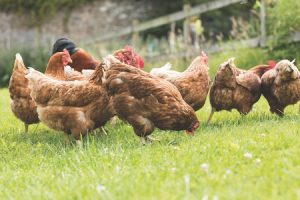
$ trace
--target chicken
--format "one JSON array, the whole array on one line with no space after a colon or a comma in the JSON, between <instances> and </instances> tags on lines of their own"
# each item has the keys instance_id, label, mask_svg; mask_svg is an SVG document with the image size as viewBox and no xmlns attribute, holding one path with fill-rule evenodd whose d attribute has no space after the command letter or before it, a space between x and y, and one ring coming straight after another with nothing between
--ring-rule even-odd
<instances>
[{"instance_id":1,"label":"chicken","mask_svg":"<svg viewBox=\"0 0 300 200\"><path fill-rule=\"evenodd\" d=\"M113 55L115 57L123 63L142 69L144 68L144 62L142 57L140 56L135 52L133 50L130 46L126 45L123 49L120 49L114 52ZM65 74L66 80L84 80L88 78L93 74L94 70L92 69L83 69L81 72L81 73L75 70L70 66L66 66L68 67L65 67ZM74 62L73 60L73 62L72 65Z\"/></svg>"},{"instance_id":2,"label":"chicken","mask_svg":"<svg viewBox=\"0 0 300 200\"><path fill-rule=\"evenodd\" d=\"M253 104L257 102L261 95L261 81L260 77L267 71L272 67L268 65L259 65L252 68L247 71L237 68L234 63L234 58L232 58L220 65L219 69L217 73L213 84L210 91L210 101L212 108L211 113L207 122L207 126L208 125L215 111L227 110L236 109L241 113L239 114L245 115L251 111Z\"/></svg>"},{"instance_id":3,"label":"chicken","mask_svg":"<svg viewBox=\"0 0 300 200\"><path fill-rule=\"evenodd\" d=\"M74 82L69 80L74 77L73 70L71 67L67 66L60 68L64 68L64 78L58 80L52 76L50 77L42 74L32 69L30 73L26 76L29 80L29 88L32 88L31 95L37 105L37 109L40 120L52 129L64 131L67 135L72 135L77 141L79 143L81 136L85 136L90 131L102 126L116 114L112 106L112 102L102 84L102 79L104 80L102 68L102 63L92 72L92 74L84 77L80 72L76 72L77 77ZM114 56L123 57L124 62L140 64L143 63L142 58L135 53L132 49L129 51L122 49L115 52ZM71 70L70 76L65 74L67 70Z\"/></svg>"},{"instance_id":4,"label":"chicken","mask_svg":"<svg viewBox=\"0 0 300 200\"><path fill-rule=\"evenodd\" d=\"M73 62L70 65L72 68L79 72L86 69L95 69L100 63L100 61L96 60L93 56L83 49L82 48L78 48L75 43L74 43L70 40L66 38L60 38L54 43L52 51L52 55L58 52L62 52L65 49L67 49L70 55Z\"/></svg>"},{"instance_id":5,"label":"chicken","mask_svg":"<svg viewBox=\"0 0 300 200\"><path fill-rule=\"evenodd\" d=\"M132 47L131 47L127 45L122 49L118 50L113 53L113 56L119 60L119 61L128 65L130 65L140 69L143 69L144 67L144 61L142 57L133 51Z\"/></svg>"},{"instance_id":6,"label":"chicken","mask_svg":"<svg viewBox=\"0 0 300 200\"><path fill-rule=\"evenodd\" d=\"M194 111L183 99L176 87L167 81L153 76L148 73L129 65L124 64L122 63L112 56L105 59L106 87L109 93L113 98L113 105L117 113L118 117L132 125L136 135L140 136L145 141L149 141L149 135L153 132L155 127L164 130L185 130L192 133L198 128L199 122Z\"/></svg>"},{"instance_id":7,"label":"chicken","mask_svg":"<svg viewBox=\"0 0 300 200\"><path fill-rule=\"evenodd\" d=\"M269 104L271 113L274 113L280 116L283 116L285 107L297 103L300 99L300 74L297 68L294 63L295 61L290 62L289 60L282 60L276 64L275 68L265 73L262 77L262 92Z\"/></svg>"},{"instance_id":8,"label":"chicken","mask_svg":"<svg viewBox=\"0 0 300 200\"><path fill-rule=\"evenodd\" d=\"M111 117L115 115L110 98L102 85L102 78L103 74L102 65L99 65L93 74L88 80L80 81L66 81L56 80L31 68L29 72L26 76L31 93L30 94L37 106L37 110L40 120L52 129L64 131L67 136L72 135L76 140L79 145L80 139L86 135L89 132L104 125Z\"/></svg>"},{"instance_id":9,"label":"chicken","mask_svg":"<svg viewBox=\"0 0 300 200\"><path fill-rule=\"evenodd\" d=\"M38 115L36 111L36 106L33 100L31 99L30 94L30 89L26 86L28 86L28 81L25 77L28 71L23 62L22 58L19 53L18 55L17 53L15 61L12 75L10 79L9 88L10 95L11 101L11 107L12 111L17 118L24 122L25 128L25 136L27 136L28 130L29 125L32 124L39 123L39 120Z\"/></svg>"},{"instance_id":10,"label":"chicken","mask_svg":"<svg viewBox=\"0 0 300 200\"><path fill-rule=\"evenodd\" d=\"M202 108L205 102L209 89L210 79L209 74L208 57L203 51L200 56L196 57L185 71L181 73L170 69L170 65L166 65L161 68L155 68L151 70L150 74L164 79L175 85L181 94L186 103L187 103L196 111Z\"/></svg>"},{"instance_id":11,"label":"chicken","mask_svg":"<svg viewBox=\"0 0 300 200\"><path fill-rule=\"evenodd\" d=\"M63 51L65 49L67 49L71 56L72 61L73 61L70 65L70 67L74 69L76 71L81 72L85 70L93 69L100 64L100 61L96 60L93 56L83 49L82 48L78 48L75 43L74 43L70 40L66 38L60 38L54 43L52 51L52 54ZM114 52L114 56L122 62L136 67L142 69L144 68L144 62L142 58L137 54L133 52L132 48L130 46L126 45L123 49L118 50ZM86 73L89 74L89 72Z\"/></svg>"},{"instance_id":12,"label":"chicken","mask_svg":"<svg viewBox=\"0 0 300 200\"><path fill-rule=\"evenodd\" d=\"M176 70L171 70L172 66L172 64L168 62L169 63L167 63L163 66L159 68L152 68L150 72L151 75L162 78L162 79L175 78L179 76L180 76L181 72L175 71Z\"/></svg>"},{"instance_id":13,"label":"chicken","mask_svg":"<svg viewBox=\"0 0 300 200\"><path fill-rule=\"evenodd\" d=\"M24 122L25 126L25 136L27 136L29 124L34 124L39 122L38 115L36 111L36 106L34 102L30 96L30 90L28 87L28 80L24 77L28 73L28 69L25 66L22 58L20 54L16 54L16 57L12 74L9 85L9 89L11 101L11 107L12 111L17 118ZM45 73L53 77L60 79L64 78L64 67L71 61L69 53L66 51L60 52L53 55L50 59L47 66Z\"/></svg>"}]
</instances>

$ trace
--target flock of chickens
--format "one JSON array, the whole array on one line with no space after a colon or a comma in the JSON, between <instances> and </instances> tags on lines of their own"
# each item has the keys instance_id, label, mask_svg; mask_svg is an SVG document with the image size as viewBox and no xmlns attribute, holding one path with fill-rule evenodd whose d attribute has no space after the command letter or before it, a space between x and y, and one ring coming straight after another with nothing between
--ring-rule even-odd
<instances>
[{"instance_id":1,"label":"flock of chickens","mask_svg":"<svg viewBox=\"0 0 300 200\"><path fill-rule=\"evenodd\" d=\"M277 63L270 63L266 65L258 65L246 71L236 68L233 57L221 64L211 87L209 74L208 57L203 51L200 56L196 57L184 72L171 70L171 65L167 64L160 68L153 68L150 73L143 71L144 64L143 59L128 46L115 52L107 57L101 62L93 58L87 51L77 47L70 39L62 38L55 42L52 54L44 74L31 68L26 68L20 54L16 55L13 72L10 80L9 89L11 100L11 108L16 117L25 123L25 135L30 124L42 122L50 128L64 132L68 143L70 134L75 138L78 144L85 135L94 130L102 127L116 116L132 125L135 134L141 137L144 142L152 141L149 137L156 127L162 130L183 130L192 135L200 125L195 112L203 107L209 91L210 102L213 109L207 123L208 125L215 111L236 109L243 115L248 113L263 94L269 103L271 112L281 116L284 114L284 108L288 105L297 103L300 99L300 74L293 61L283 60Z\"/></svg>"}]
</instances>

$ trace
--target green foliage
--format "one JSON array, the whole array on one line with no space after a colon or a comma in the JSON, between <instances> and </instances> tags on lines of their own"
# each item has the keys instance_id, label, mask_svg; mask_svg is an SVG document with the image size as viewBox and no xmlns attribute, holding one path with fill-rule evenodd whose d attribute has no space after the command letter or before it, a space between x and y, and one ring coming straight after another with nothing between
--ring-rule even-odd
<instances>
[{"instance_id":1,"label":"green foliage","mask_svg":"<svg viewBox=\"0 0 300 200\"><path fill-rule=\"evenodd\" d=\"M295 33L296 31L300 32L300 13L299 15L300 7L300 1L298 0L297 1L291 0L278 0L274 5L269 7L268 12L269 15L268 20L269 34L274 35L276 38L272 41L271 45L273 46L280 45L284 44L291 34Z\"/></svg>"},{"instance_id":2,"label":"green foliage","mask_svg":"<svg viewBox=\"0 0 300 200\"><path fill-rule=\"evenodd\" d=\"M46 49L42 47L39 47L34 49L24 48L15 48L8 51L3 49L0 53L0 87L3 87L8 85L9 80L13 67L16 53L20 53L26 66L28 67L32 67L38 70L43 72L46 66L49 59L50 54L49 50Z\"/></svg>"},{"instance_id":3,"label":"green foliage","mask_svg":"<svg viewBox=\"0 0 300 200\"><path fill-rule=\"evenodd\" d=\"M215 40L218 35L222 35L227 40L230 36L230 32L232 29L231 17L240 18L247 21L252 18L251 13L252 8L255 4L255 0L249 0L240 5L240 3L233 5L225 7L221 9L216 10L201 14L201 18L204 28L204 33L205 37L211 40ZM192 7L201 4L210 2L213 0L183 0L179 1L167 0L166 1L154 0L153 2L155 9L154 16L148 16L151 18L182 10L184 4L190 4ZM145 31L144 35L145 34L152 35L159 37L166 34L170 29L169 25L159 27L155 28ZM176 23L176 27L182 29L182 21Z\"/></svg>"},{"instance_id":4,"label":"green foliage","mask_svg":"<svg viewBox=\"0 0 300 200\"><path fill-rule=\"evenodd\" d=\"M36 26L40 26L50 17L54 16L57 12L57 10L61 10L69 12L73 9L82 5L89 2L91 2L94 0L45 0L20 0L16 1L8 0L0 0L0 11L10 12L14 12L19 14L20 15L28 17L28 20L25 20L30 24L28 25Z\"/></svg>"}]
</instances>

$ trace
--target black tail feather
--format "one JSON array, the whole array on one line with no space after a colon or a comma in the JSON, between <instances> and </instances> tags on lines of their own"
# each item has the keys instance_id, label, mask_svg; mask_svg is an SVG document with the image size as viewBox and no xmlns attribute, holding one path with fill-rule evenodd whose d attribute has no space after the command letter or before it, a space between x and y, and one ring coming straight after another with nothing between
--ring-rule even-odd
<instances>
[{"instance_id":1,"label":"black tail feather","mask_svg":"<svg viewBox=\"0 0 300 200\"><path fill-rule=\"evenodd\" d=\"M57 40L56 41L53 46L52 53L52 55L58 52L62 52L64 50L62 49L67 49L71 56L72 55L78 50L78 49L75 43L74 43L70 40L67 38L61 38Z\"/></svg>"}]
</instances>

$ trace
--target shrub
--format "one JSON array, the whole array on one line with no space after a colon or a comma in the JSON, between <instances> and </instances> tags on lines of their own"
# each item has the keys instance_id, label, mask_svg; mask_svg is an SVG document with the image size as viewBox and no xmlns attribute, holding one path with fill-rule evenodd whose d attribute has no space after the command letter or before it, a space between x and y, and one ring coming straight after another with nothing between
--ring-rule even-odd
<instances>
[{"instance_id":1,"label":"shrub","mask_svg":"<svg viewBox=\"0 0 300 200\"><path fill-rule=\"evenodd\" d=\"M24 48L15 48L8 51L4 51L0 52L0 87L3 87L8 85L9 79L10 78L14 63L16 53L20 53L26 66L28 67L32 67L40 71L44 71L45 68L50 55L50 50L46 50L48 49L41 47L39 47L34 49Z\"/></svg>"},{"instance_id":2,"label":"shrub","mask_svg":"<svg viewBox=\"0 0 300 200\"><path fill-rule=\"evenodd\" d=\"M298 31L300 31L300 17L299 13L300 7L300 1L298 0L297 1L291 0L278 0L275 4L268 9L268 16L269 14L268 21L268 33L276 37L271 41L271 47L277 46L286 43L290 35Z\"/></svg>"}]
</instances>

